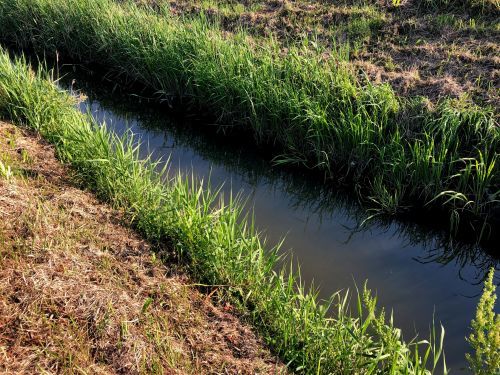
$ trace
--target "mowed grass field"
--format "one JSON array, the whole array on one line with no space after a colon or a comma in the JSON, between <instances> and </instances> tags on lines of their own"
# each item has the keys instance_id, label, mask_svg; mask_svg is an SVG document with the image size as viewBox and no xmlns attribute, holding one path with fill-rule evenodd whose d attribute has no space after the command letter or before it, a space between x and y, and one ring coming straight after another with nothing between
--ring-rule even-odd
<instances>
[{"instance_id":1,"label":"mowed grass field","mask_svg":"<svg viewBox=\"0 0 500 375\"><path fill-rule=\"evenodd\" d=\"M389 82L398 95L408 97L422 95L434 102L443 97L456 97L465 96L478 103L499 108L499 74L500 3L496 1L442 1L438 0L410 1L377 1L363 0L345 1L295 0L207 0L201 1L179 0L136 0L137 5L181 17L196 17L201 13L220 24L221 28L228 32L237 32L242 28L255 37L276 37L285 48L290 45L299 44L305 39L311 39L323 46L328 50L342 48L349 56L350 64L362 80L365 73L372 82Z\"/></svg>"},{"instance_id":2,"label":"mowed grass field","mask_svg":"<svg viewBox=\"0 0 500 375\"><path fill-rule=\"evenodd\" d=\"M272 355L248 324L239 320L232 305L219 303L201 292L170 248L156 246L145 240L127 226L125 218L120 211L98 201L90 192L81 190L72 170L56 159L54 149L35 132L0 121L0 291L0 372L7 374L57 373L62 374L88 373L111 374L211 374L215 373L262 374L287 374L287 370L277 357Z\"/></svg>"}]
</instances>

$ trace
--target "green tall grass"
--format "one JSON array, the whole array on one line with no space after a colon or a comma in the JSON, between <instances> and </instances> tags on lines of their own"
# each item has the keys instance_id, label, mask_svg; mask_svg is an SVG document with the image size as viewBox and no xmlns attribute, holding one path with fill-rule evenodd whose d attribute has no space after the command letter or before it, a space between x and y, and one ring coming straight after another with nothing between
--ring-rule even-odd
<instances>
[{"instance_id":1,"label":"green tall grass","mask_svg":"<svg viewBox=\"0 0 500 375\"><path fill-rule=\"evenodd\" d=\"M235 198L226 204L216 191L193 178L180 176L169 178L166 174L155 172L155 161L139 159L137 146L131 137L120 138L78 111L73 98L58 89L49 76L41 71L34 73L23 59L11 61L6 53L0 50L0 116L38 131L42 136L54 144L59 158L72 165L80 181L104 200L123 210L134 226L149 240L166 242L183 257L196 279L206 284L218 286L221 297L229 300L237 306L244 316L256 326L269 346L296 372L312 374L371 374L378 373L401 374L422 374L434 372L442 355L442 342L433 331L429 342L404 342L400 330L392 326L392 319L386 319L383 311L377 313L376 300L366 289L354 298L356 314L350 315L349 294L339 292L326 301L319 301L315 289L308 290L300 282L300 276L288 269L276 272L279 248L266 249L265 241L256 232L251 219L241 217L241 206Z\"/></svg>"},{"instance_id":2,"label":"green tall grass","mask_svg":"<svg viewBox=\"0 0 500 375\"><path fill-rule=\"evenodd\" d=\"M257 142L272 148L278 164L292 164L321 171L328 177L353 186L364 201L372 205L378 214L397 214L417 206L430 210L437 209L450 213L451 228L457 228L460 222L483 234L491 232L489 220L492 213L498 212L500 184L498 155L500 132L491 110L478 107L465 100L444 100L432 111L417 99L408 102L398 98L389 86L360 82L352 72L342 48L327 54L310 41L284 51L273 38L257 42L244 32L228 35L201 17L184 20L139 9L133 4L118 4L110 0L1 0L0 5L0 39L17 46L34 48L37 52L54 55L55 51L83 62L97 63L119 76L127 77L157 91L163 101L178 100L196 110L212 112L223 127L253 132Z\"/></svg>"}]
</instances>

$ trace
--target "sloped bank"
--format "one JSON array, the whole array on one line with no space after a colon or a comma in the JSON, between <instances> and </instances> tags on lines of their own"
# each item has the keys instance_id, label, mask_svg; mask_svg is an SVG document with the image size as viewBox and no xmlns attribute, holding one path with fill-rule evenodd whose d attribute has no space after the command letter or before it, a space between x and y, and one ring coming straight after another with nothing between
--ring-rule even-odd
<instances>
[{"instance_id":1,"label":"sloped bank","mask_svg":"<svg viewBox=\"0 0 500 375\"><path fill-rule=\"evenodd\" d=\"M426 367L431 372L440 365L441 343L433 331L430 343L404 343L400 331L384 318L384 312L376 313L376 301L367 290L359 296L357 302L357 317L351 316L346 294L338 293L326 302L318 301L314 291L307 291L290 272L274 273L279 249L267 249L249 220L239 220L241 207L235 200L227 205L220 203L218 195L200 182L181 176L163 181L149 160L139 160L132 138L120 139L74 109L74 99L57 89L44 72L33 73L23 60L11 61L4 51L0 56L0 113L6 118L34 129L54 145L59 158L72 165L80 181L100 198L121 209L133 226L151 241L170 245L189 266L192 276L205 284L217 286L216 291L220 297L234 304L247 320L252 322L259 331L267 344L289 364L291 369L300 373L371 373L378 371L393 373L422 373Z\"/></svg>"},{"instance_id":2,"label":"sloped bank","mask_svg":"<svg viewBox=\"0 0 500 375\"><path fill-rule=\"evenodd\" d=\"M450 216L450 229L473 227L480 237L491 233L499 212L499 196L498 149L500 131L490 110L473 105L465 100L444 100L432 110L419 97L409 102L397 98L389 86L357 82L341 52L327 57L310 46L283 51L271 40L257 42L244 33L228 36L202 18L186 21L144 11L131 4L119 5L110 0L4 0L0 5L0 38L17 46L33 48L42 53L53 54L57 51L79 61L97 63L119 76L125 76L158 92L163 100L176 99L200 109L207 109L219 118L220 123L231 124L236 132L240 129L250 130L255 136L256 141L272 147L278 163L296 165L321 171L329 178L340 180L356 188L362 199L372 205L378 213L395 214L416 209L422 210L429 216L430 211L441 211Z\"/></svg>"},{"instance_id":3,"label":"sloped bank","mask_svg":"<svg viewBox=\"0 0 500 375\"><path fill-rule=\"evenodd\" d=\"M123 224L120 212L96 200L90 193L80 190L73 180L71 171L56 160L53 148L33 133L0 121L0 373L7 374L62 373L135 374L212 374L217 373L248 374L286 374L286 368L269 351L247 325L241 323L230 306L214 306L211 300L199 292L174 258L170 260L168 249L155 252L152 246Z\"/></svg>"}]
</instances>

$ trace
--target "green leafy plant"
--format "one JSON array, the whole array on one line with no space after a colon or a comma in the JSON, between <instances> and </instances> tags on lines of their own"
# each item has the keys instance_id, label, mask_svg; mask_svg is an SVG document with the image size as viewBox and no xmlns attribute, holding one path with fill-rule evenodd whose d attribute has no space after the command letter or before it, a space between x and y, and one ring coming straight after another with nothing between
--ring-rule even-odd
<instances>
[{"instance_id":1,"label":"green leafy plant","mask_svg":"<svg viewBox=\"0 0 500 375\"><path fill-rule=\"evenodd\" d=\"M476 316L471 323L472 332L467 340L474 351L474 354L467 353L466 357L473 372L478 375L487 375L500 374L500 314L495 313L494 309L496 298L496 287L493 282L494 274L494 270L492 267L486 279L483 292L477 307Z\"/></svg>"}]
</instances>

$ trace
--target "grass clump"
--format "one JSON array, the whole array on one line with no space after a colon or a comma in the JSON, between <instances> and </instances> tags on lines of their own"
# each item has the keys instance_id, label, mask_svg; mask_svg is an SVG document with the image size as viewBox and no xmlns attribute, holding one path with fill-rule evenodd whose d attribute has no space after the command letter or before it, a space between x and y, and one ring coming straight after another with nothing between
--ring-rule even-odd
<instances>
[{"instance_id":1,"label":"grass clump","mask_svg":"<svg viewBox=\"0 0 500 375\"><path fill-rule=\"evenodd\" d=\"M447 212L454 230L460 221L484 235L489 232L489 221L499 204L498 143L500 132L491 111L459 100L444 100L433 110L401 100L388 85L376 85L358 80L350 68L341 47L326 56L320 46L310 41L283 51L275 39L267 39L258 43L244 32L228 35L201 16L183 20L142 10L130 3L120 5L109 0L4 0L0 6L0 38L22 47L31 47L40 52L51 54L56 51L84 62L97 62L118 75L127 77L157 91L163 100L176 101L200 111L209 110L226 129L254 134L256 142L272 148L278 164L295 165L320 171L327 177L354 186L360 197L379 213L397 214L416 207ZM421 110L411 116L415 106Z\"/></svg>"},{"instance_id":2,"label":"grass clump","mask_svg":"<svg viewBox=\"0 0 500 375\"><path fill-rule=\"evenodd\" d=\"M500 314L495 313L494 309L496 298L496 287L493 283L494 274L494 270L492 267L485 281L483 293L478 304L475 318L471 324L472 332L469 337L468 341L474 350L474 354L465 354L473 374L482 375L500 374Z\"/></svg>"},{"instance_id":3,"label":"grass clump","mask_svg":"<svg viewBox=\"0 0 500 375\"><path fill-rule=\"evenodd\" d=\"M4 178L4 179L8 180L12 177L13 173L11 168L10 165L6 164L0 160L0 177Z\"/></svg>"},{"instance_id":4,"label":"grass clump","mask_svg":"<svg viewBox=\"0 0 500 375\"><path fill-rule=\"evenodd\" d=\"M308 290L300 283L300 277L291 270L276 271L279 248L268 249L248 218L241 218L241 206L235 198L226 204L217 193L193 178L178 176L171 179L155 171L155 162L139 159L137 147L132 139L117 137L75 108L74 99L62 92L41 72L34 74L23 60L11 61L3 51L0 55L0 102L5 103L0 110L3 116L40 132L42 136L54 144L59 157L73 166L83 184L124 212L134 226L148 239L170 244L187 262L194 277L205 284L218 286L220 295L238 307L242 314L258 328L267 344L289 364L290 369L299 373L345 373L368 374L372 373L409 374L433 373L442 355L442 344L433 332L429 341L405 343L399 330L376 309L376 300L366 288L358 298L356 316L351 315L347 294L338 292L327 301L319 301L315 289Z\"/></svg>"}]
</instances>

